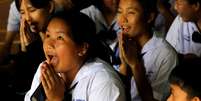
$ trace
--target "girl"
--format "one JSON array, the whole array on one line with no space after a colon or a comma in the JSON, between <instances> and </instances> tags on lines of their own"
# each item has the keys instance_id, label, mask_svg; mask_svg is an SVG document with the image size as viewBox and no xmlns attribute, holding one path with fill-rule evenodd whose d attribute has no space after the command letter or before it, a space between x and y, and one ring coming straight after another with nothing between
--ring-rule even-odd
<instances>
[{"instance_id":1,"label":"girl","mask_svg":"<svg viewBox=\"0 0 201 101\"><path fill-rule=\"evenodd\" d=\"M69 100L76 101L125 101L125 94L122 82L114 70L106 61L109 61L109 55L104 45L96 39L95 34L96 33L95 26L93 22L90 18L85 15L81 13L63 12L59 12L52 17L48 25L45 36L44 45L44 50L47 60L40 65L38 70L34 78L31 89L25 97L25 101L29 101L30 98L34 93L36 89L40 84L41 81L44 89L45 95L47 100L53 100L60 101L67 98L66 92L73 95Z\"/></svg>"}]
</instances>

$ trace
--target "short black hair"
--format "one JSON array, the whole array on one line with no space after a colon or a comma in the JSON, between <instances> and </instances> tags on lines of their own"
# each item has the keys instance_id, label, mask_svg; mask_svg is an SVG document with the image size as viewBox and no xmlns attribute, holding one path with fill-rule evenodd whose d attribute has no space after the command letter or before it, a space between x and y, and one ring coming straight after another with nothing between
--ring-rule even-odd
<instances>
[{"instance_id":1,"label":"short black hair","mask_svg":"<svg viewBox=\"0 0 201 101\"><path fill-rule=\"evenodd\" d=\"M170 83L173 84L177 85L188 94L188 97L192 98L195 97L195 96L200 98L201 100L201 70L200 72L201 68L201 59L199 58L191 58L193 59L188 59L181 61L179 65L174 68L170 75L169 80Z\"/></svg>"},{"instance_id":2,"label":"short black hair","mask_svg":"<svg viewBox=\"0 0 201 101\"><path fill-rule=\"evenodd\" d=\"M149 18L150 16L150 14L153 13L155 14L155 18L156 18L157 12L158 14L157 5L157 0L138 0L139 4L140 4L144 11L144 13L143 13L146 20L148 16ZM155 19L154 19L151 23L151 26L154 26L154 21Z\"/></svg>"},{"instance_id":3,"label":"short black hair","mask_svg":"<svg viewBox=\"0 0 201 101\"><path fill-rule=\"evenodd\" d=\"M49 6L50 2L54 1L52 0L29 0L33 7L38 8L36 9L44 8L48 6ZM17 6L18 11L20 11L20 8L22 0L15 0L16 8Z\"/></svg>"},{"instance_id":4,"label":"short black hair","mask_svg":"<svg viewBox=\"0 0 201 101\"><path fill-rule=\"evenodd\" d=\"M79 45L81 45L84 43L88 43L89 45L88 54L88 58L93 58L98 57L110 63L111 63L110 58L111 53L109 49L110 49L109 47L105 45L99 40L98 39L96 35L96 29L95 24L92 19L91 19L86 15L78 11L72 10L68 11L61 11L57 12L50 17L49 22L54 18L58 18L62 20L70 27L70 31L71 31L70 35L69 35L74 42Z\"/></svg>"}]
</instances>

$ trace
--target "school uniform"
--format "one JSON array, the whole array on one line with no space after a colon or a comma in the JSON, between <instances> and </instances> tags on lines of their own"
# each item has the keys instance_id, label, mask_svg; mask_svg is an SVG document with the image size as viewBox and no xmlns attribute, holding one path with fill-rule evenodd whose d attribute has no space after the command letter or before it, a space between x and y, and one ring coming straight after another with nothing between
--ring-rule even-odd
<instances>
[{"instance_id":1,"label":"school uniform","mask_svg":"<svg viewBox=\"0 0 201 101\"><path fill-rule=\"evenodd\" d=\"M8 18L7 31L19 31L20 18L20 14L16 7L15 2L13 1L10 6L10 8Z\"/></svg>"},{"instance_id":2,"label":"school uniform","mask_svg":"<svg viewBox=\"0 0 201 101\"><path fill-rule=\"evenodd\" d=\"M119 77L112 67L110 65L98 58L95 59L95 60L88 62L85 63L80 69L76 75L70 87L71 91L70 92L72 99L72 101L125 101L126 97L125 96L125 92L122 81L121 81ZM27 93L24 100L26 101L30 101L30 98L34 92L41 82L39 78L40 76L40 65L34 77L31 88Z\"/></svg>"},{"instance_id":3,"label":"school uniform","mask_svg":"<svg viewBox=\"0 0 201 101\"><path fill-rule=\"evenodd\" d=\"M153 91L154 98L160 101L163 99L168 92L169 90L168 82L168 78L173 68L176 66L177 62L177 55L174 49L169 45L167 41L159 37L154 34L152 38L143 46L141 53L142 54L142 58L146 72L146 76L147 76L150 83L152 87ZM132 78L131 83L131 97L132 101L141 101L141 99L138 93L134 78Z\"/></svg>"},{"instance_id":4,"label":"school uniform","mask_svg":"<svg viewBox=\"0 0 201 101\"><path fill-rule=\"evenodd\" d=\"M201 35L198 29L198 28L194 22L185 22L181 20L183 19L179 16L177 16L171 26L167 34L166 39L176 50L178 53L183 54L194 54L200 57L201 55L201 43L199 42L194 41L193 38L193 33L196 32Z\"/></svg>"},{"instance_id":5,"label":"school uniform","mask_svg":"<svg viewBox=\"0 0 201 101\"><path fill-rule=\"evenodd\" d=\"M105 37L101 37L102 38L101 40L105 41L110 47L111 48L113 49L114 47L114 45L117 41L117 35L120 31L120 28L116 21L116 18L114 18L114 19L110 25L107 24L104 17L103 16L103 15L99 9L93 5L90 6L81 10L80 12L81 12L89 16L94 22L96 26L96 33L100 36L100 34L108 34L103 36Z\"/></svg>"}]
</instances>

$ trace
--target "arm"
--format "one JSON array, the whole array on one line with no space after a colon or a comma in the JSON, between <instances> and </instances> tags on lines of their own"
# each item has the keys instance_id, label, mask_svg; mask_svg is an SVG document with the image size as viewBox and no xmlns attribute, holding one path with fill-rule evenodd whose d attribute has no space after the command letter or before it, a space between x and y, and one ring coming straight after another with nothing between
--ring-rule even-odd
<instances>
[{"instance_id":1,"label":"arm","mask_svg":"<svg viewBox=\"0 0 201 101\"><path fill-rule=\"evenodd\" d=\"M145 101L155 101L154 96L153 98L153 93L152 88L146 76L146 71L143 64L141 62L137 55L138 55L138 49L135 41L129 38L122 34L120 37L119 43L121 57L119 58L123 58L121 60L125 61L122 63L125 63L130 67L136 83L139 94L140 95L142 100Z\"/></svg>"},{"instance_id":2,"label":"arm","mask_svg":"<svg viewBox=\"0 0 201 101\"><path fill-rule=\"evenodd\" d=\"M10 6L9 14L8 18L7 31L4 42L5 43L1 46L3 47L0 47L0 58L1 56L0 60L0 64L4 61L5 57L8 56L9 52L10 53L11 46L13 42L16 35L17 33L18 35L19 27L19 21L20 23L19 16L20 16L15 6L15 2L12 2Z\"/></svg>"}]
</instances>

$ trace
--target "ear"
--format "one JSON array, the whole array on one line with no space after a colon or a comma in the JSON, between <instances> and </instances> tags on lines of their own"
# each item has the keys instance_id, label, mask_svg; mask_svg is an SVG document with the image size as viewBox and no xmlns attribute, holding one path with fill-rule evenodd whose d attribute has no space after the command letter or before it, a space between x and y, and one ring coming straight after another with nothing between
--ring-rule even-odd
<instances>
[{"instance_id":1,"label":"ear","mask_svg":"<svg viewBox=\"0 0 201 101\"><path fill-rule=\"evenodd\" d=\"M196 97L193 97L191 101L201 101L199 97L195 96Z\"/></svg>"},{"instance_id":2,"label":"ear","mask_svg":"<svg viewBox=\"0 0 201 101\"><path fill-rule=\"evenodd\" d=\"M51 1L48 9L50 10L48 10L50 14L54 12L55 8L55 3L52 1Z\"/></svg>"},{"instance_id":3,"label":"ear","mask_svg":"<svg viewBox=\"0 0 201 101\"><path fill-rule=\"evenodd\" d=\"M155 19L156 14L154 13L150 13L149 18L148 16L147 22L150 23Z\"/></svg>"},{"instance_id":4,"label":"ear","mask_svg":"<svg viewBox=\"0 0 201 101\"><path fill-rule=\"evenodd\" d=\"M78 56L84 56L87 52L89 48L89 44L87 43L83 43L80 47L79 51L78 52Z\"/></svg>"}]
</instances>

